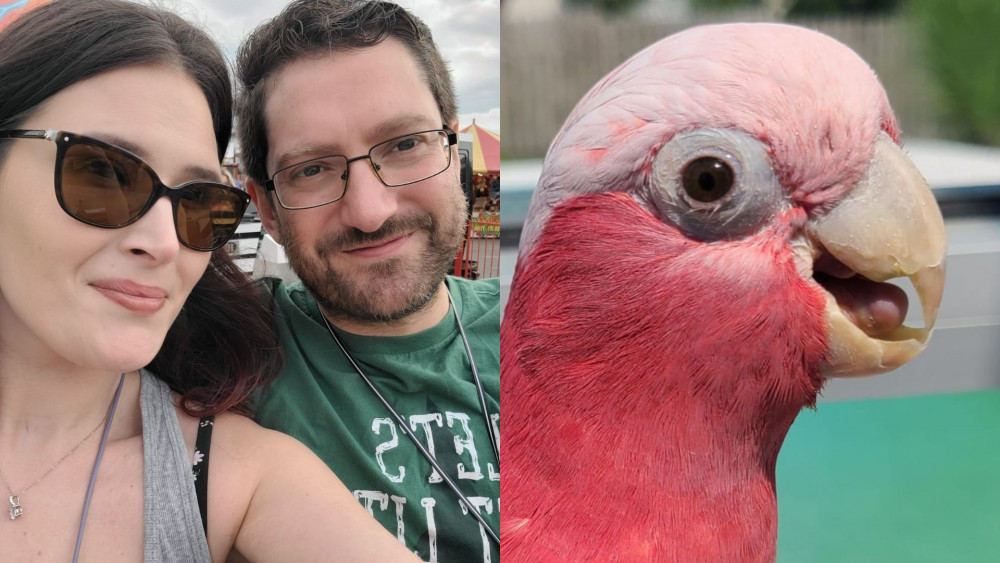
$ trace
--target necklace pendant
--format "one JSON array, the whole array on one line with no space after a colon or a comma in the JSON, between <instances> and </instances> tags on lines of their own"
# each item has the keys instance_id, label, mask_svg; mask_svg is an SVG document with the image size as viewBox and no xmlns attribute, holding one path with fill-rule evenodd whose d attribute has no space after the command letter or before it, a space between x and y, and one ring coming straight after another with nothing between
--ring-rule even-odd
<instances>
[{"instance_id":1,"label":"necklace pendant","mask_svg":"<svg viewBox=\"0 0 1000 563\"><path fill-rule=\"evenodd\" d=\"M9 498L10 507L9 510L10 519L15 520L18 516L22 515L23 511L19 503L19 499L18 495L10 495Z\"/></svg>"}]
</instances>

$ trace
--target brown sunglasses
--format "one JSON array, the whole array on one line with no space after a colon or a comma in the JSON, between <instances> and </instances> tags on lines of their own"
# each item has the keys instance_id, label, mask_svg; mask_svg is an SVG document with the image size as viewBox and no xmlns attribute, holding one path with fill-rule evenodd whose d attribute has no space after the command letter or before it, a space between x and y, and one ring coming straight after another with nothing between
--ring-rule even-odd
<instances>
[{"instance_id":1,"label":"brown sunglasses","mask_svg":"<svg viewBox=\"0 0 1000 563\"><path fill-rule=\"evenodd\" d=\"M87 224L104 228L120 228L132 224L148 212L159 198L167 196L172 204L175 229L180 243L186 247L199 251L212 251L223 246L235 232L250 201L246 192L221 183L205 181L192 181L176 186L166 186L147 163L129 151L87 136L57 130L0 130L0 139L42 139L55 142L57 146L54 183L58 203L68 215Z\"/></svg>"}]
</instances>

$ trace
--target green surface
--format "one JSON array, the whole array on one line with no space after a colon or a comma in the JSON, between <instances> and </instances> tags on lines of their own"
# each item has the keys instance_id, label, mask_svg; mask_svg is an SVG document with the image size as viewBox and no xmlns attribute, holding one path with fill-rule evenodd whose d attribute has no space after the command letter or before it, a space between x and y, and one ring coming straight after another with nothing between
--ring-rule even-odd
<instances>
[{"instance_id":1,"label":"green surface","mask_svg":"<svg viewBox=\"0 0 1000 563\"><path fill-rule=\"evenodd\" d=\"M789 433L777 462L777 482L779 514L778 563L813 562L1000 562L1000 390L972 393L820 404L817 411L802 411Z\"/></svg>"}]
</instances>

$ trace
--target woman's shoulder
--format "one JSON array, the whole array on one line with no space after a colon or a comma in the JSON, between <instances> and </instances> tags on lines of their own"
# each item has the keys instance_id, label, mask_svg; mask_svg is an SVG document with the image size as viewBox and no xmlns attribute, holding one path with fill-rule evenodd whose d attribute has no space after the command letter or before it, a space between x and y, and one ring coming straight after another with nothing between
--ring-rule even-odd
<instances>
[{"instance_id":1,"label":"woman's shoulder","mask_svg":"<svg viewBox=\"0 0 1000 563\"><path fill-rule=\"evenodd\" d=\"M289 436L264 428L245 416L229 412L217 414L211 422L211 439L205 451L201 451L204 444L195 452L199 429L203 419L179 411L178 416L192 462L205 463L209 477L207 486L209 546L213 559L223 558L233 548L249 514L253 513L252 507L258 503L262 488L266 489L268 483L273 482L275 475L286 475L291 478L302 472L303 459L308 460L312 454L301 444Z\"/></svg>"},{"instance_id":2,"label":"woman's shoulder","mask_svg":"<svg viewBox=\"0 0 1000 563\"><path fill-rule=\"evenodd\" d=\"M248 455L254 455L262 458L266 461L269 457L267 448L272 448L284 450L295 450L306 447L295 439L283 433L262 427L256 422L247 417L236 413L227 412L216 415L215 420L216 424L215 431L218 435L219 444L224 447L231 448L233 452L244 452Z\"/></svg>"},{"instance_id":3,"label":"woman's shoulder","mask_svg":"<svg viewBox=\"0 0 1000 563\"><path fill-rule=\"evenodd\" d=\"M314 455L297 440L285 434L265 428L244 415L225 411L214 416L209 454L213 475L225 474L225 480L235 479L253 488L262 475L272 470L276 465L297 463ZM179 411L179 416L186 443L193 454L201 419Z\"/></svg>"}]
</instances>

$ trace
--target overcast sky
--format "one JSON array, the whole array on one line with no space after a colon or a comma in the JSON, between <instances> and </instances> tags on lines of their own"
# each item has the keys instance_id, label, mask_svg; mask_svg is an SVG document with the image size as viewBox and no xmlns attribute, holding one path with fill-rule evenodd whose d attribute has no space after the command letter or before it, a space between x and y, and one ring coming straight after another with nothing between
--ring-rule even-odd
<instances>
[{"instance_id":1,"label":"overcast sky","mask_svg":"<svg viewBox=\"0 0 1000 563\"><path fill-rule=\"evenodd\" d=\"M435 40L452 70L458 97L460 127L465 128L475 117L477 124L500 133L500 58L499 37L500 31L499 0L397 0L400 4L421 18L431 29ZM287 0L167 0L166 4L194 21L199 22L215 35L231 60L242 38L260 23L274 16L287 4Z\"/></svg>"}]
</instances>

